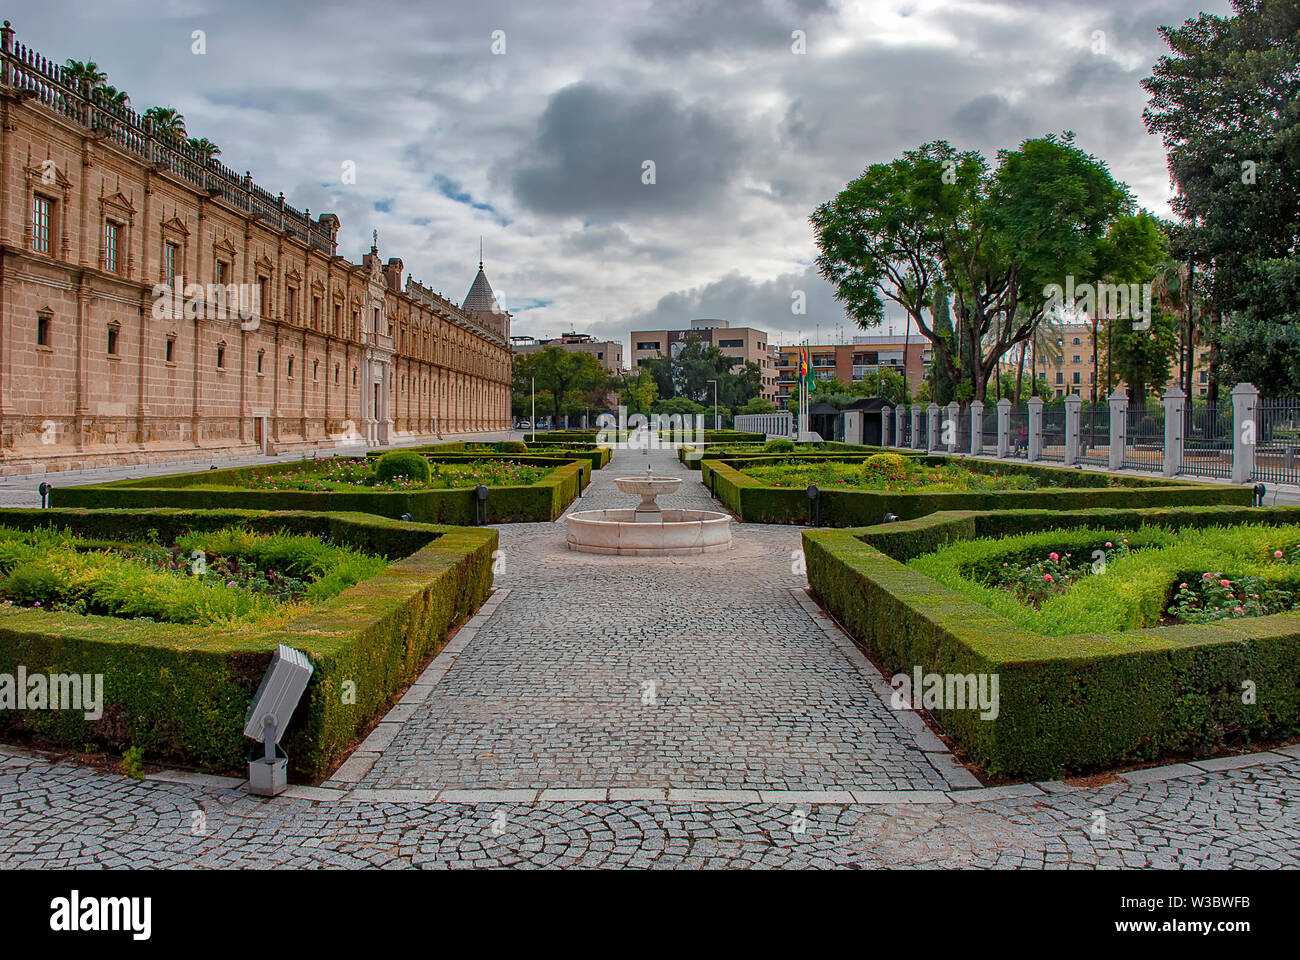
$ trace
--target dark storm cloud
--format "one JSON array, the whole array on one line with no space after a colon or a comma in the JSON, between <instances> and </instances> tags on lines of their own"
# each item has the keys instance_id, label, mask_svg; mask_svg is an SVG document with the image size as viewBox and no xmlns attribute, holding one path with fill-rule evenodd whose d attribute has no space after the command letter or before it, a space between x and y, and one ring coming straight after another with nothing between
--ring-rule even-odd
<instances>
[{"instance_id":1,"label":"dark storm cloud","mask_svg":"<svg viewBox=\"0 0 1300 960\"><path fill-rule=\"evenodd\" d=\"M753 0L655 0L646 15L647 27L631 32L631 48L639 55L652 59L669 59L701 54L739 55L749 53L788 53L793 42L792 31L803 30L806 37L810 27L832 12L831 4L825 0L797 0L793 2Z\"/></svg>"},{"instance_id":2,"label":"dark storm cloud","mask_svg":"<svg viewBox=\"0 0 1300 960\"><path fill-rule=\"evenodd\" d=\"M689 105L670 92L645 93L622 91L580 82L556 91L539 119L535 136L506 168L516 201L541 214L580 216L586 218L668 214L714 200L740 166L742 141L730 125L699 105ZM643 182L646 161L653 162L654 183Z\"/></svg>"}]
</instances>

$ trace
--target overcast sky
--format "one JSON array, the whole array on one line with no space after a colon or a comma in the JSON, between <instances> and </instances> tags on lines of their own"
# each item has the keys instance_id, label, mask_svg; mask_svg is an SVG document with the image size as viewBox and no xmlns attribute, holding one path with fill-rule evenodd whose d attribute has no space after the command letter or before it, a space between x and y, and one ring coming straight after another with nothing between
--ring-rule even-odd
<instances>
[{"instance_id":1,"label":"overcast sky","mask_svg":"<svg viewBox=\"0 0 1300 960\"><path fill-rule=\"evenodd\" d=\"M158 103L182 111L191 134L220 144L221 160L300 208L341 216L340 253L357 262L377 228L383 256L400 256L413 276L460 303L471 283L483 237L487 272L520 334L552 336L571 329L625 341L633 328L686 326L696 316L769 329L773 343L821 333L823 342L856 333L811 264L815 249L807 215L865 168L934 138L993 154L1032 136L1068 129L1152 210L1165 216L1170 192L1162 145L1143 129L1141 80L1165 49L1156 26L1229 8L1217 0L722 0L530 0L526 2L329 2L325 0L47 0L11 11L18 39L52 59L94 59L138 111ZM791 313L796 290L806 293L807 314ZM654 161L655 184L642 183L646 160ZM355 163L355 184L343 182L347 162ZM207 53L192 52L201 29Z\"/></svg>"}]
</instances>

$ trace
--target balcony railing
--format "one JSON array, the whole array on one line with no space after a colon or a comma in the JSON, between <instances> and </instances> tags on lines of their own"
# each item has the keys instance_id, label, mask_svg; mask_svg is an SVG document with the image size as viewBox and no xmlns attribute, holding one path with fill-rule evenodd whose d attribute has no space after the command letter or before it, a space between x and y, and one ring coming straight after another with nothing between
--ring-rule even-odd
<instances>
[{"instance_id":1,"label":"balcony railing","mask_svg":"<svg viewBox=\"0 0 1300 960\"><path fill-rule=\"evenodd\" d=\"M7 27L0 31L0 82L26 99L33 99L74 122L111 141L155 167L167 171L208 194L219 195L234 207L293 235L311 247L333 256L336 252L336 241L332 227L285 203L283 193L276 197L254 184L249 173L240 174L190 146L185 140L164 133L153 121L124 106L110 106L98 100L63 67L13 40L13 30Z\"/></svg>"}]
</instances>

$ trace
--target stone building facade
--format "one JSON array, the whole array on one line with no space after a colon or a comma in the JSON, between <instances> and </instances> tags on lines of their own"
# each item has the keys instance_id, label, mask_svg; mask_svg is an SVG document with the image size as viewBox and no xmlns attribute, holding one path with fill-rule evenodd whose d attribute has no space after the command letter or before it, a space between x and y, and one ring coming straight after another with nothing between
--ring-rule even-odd
<instances>
[{"instance_id":1,"label":"stone building facade","mask_svg":"<svg viewBox=\"0 0 1300 960\"><path fill-rule=\"evenodd\" d=\"M0 474L324 448L350 442L380 445L510 427L510 316L498 308L482 265L462 306L404 275L401 259L380 260L377 241L359 265L337 254L338 217L299 212L237 173L162 132L127 108L105 109L54 64L16 43L6 21L0 37Z\"/></svg>"}]
</instances>

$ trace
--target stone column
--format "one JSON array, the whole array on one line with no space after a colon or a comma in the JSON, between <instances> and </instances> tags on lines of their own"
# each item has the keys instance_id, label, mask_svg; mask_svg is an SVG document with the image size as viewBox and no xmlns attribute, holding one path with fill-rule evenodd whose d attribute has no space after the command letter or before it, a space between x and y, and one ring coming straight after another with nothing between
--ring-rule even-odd
<instances>
[{"instance_id":1,"label":"stone column","mask_svg":"<svg viewBox=\"0 0 1300 960\"><path fill-rule=\"evenodd\" d=\"M1164 439L1163 476L1172 477L1181 472L1184 450L1184 417L1186 401L1186 394L1178 385L1172 385L1166 388L1163 398L1164 404Z\"/></svg>"},{"instance_id":2,"label":"stone column","mask_svg":"<svg viewBox=\"0 0 1300 960\"><path fill-rule=\"evenodd\" d=\"M891 411L882 410L881 437L881 446L886 447L891 446L891 429L893 417Z\"/></svg>"},{"instance_id":3,"label":"stone column","mask_svg":"<svg viewBox=\"0 0 1300 960\"><path fill-rule=\"evenodd\" d=\"M920 449L920 436L919 438L921 409L919 405L914 403L910 406L911 428L911 447Z\"/></svg>"},{"instance_id":4,"label":"stone column","mask_svg":"<svg viewBox=\"0 0 1300 960\"><path fill-rule=\"evenodd\" d=\"M904 428L904 421L907 409L905 405L899 404L894 409L895 428L894 443L894 447L901 447L902 443Z\"/></svg>"},{"instance_id":5,"label":"stone column","mask_svg":"<svg viewBox=\"0 0 1300 960\"><path fill-rule=\"evenodd\" d=\"M971 402L970 411L970 421L971 425L970 446L969 452L974 455L979 455L983 453L982 444L982 423L985 410L984 402L976 400Z\"/></svg>"},{"instance_id":6,"label":"stone column","mask_svg":"<svg viewBox=\"0 0 1300 960\"><path fill-rule=\"evenodd\" d=\"M1034 396L1028 400L1028 461L1037 461L1042 459L1043 441L1043 410L1044 402L1041 397Z\"/></svg>"},{"instance_id":7,"label":"stone column","mask_svg":"<svg viewBox=\"0 0 1300 960\"><path fill-rule=\"evenodd\" d=\"M937 403L931 402L926 409L927 425L926 452L932 452L938 449L939 409Z\"/></svg>"},{"instance_id":8,"label":"stone column","mask_svg":"<svg viewBox=\"0 0 1300 960\"><path fill-rule=\"evenodd\" d=\"M1257 420L1260 392L1252 383L1238 383L1231 392L1234 414L1234 442L1231 481L1235 483L1248 483L1253 478L1255 463L1255 446L1259 429Z\"/></svg>"},{"instance_id":9,"label":"stone column","mask_svg":"<svg viewBox=\"0 0 1300 960\"><path fill-rule=\"evenodd\" d=\"M1077 394L1071 394L1065 398L1066 421L1065 426L1065 442L1064 465L1069 466L1078 464L1080 455L1080 434L1082 397Z\"/></svg>"},{"instance_id":10,"label":"stone column","mask_svg":"<svg viewBox=\"0 0 1300 960\"><path fill-rule=\"evenodd\" d=\"M1010 414L1012 406L1012 400L1004 397L997 402L998 429L997 448L997 458L1006 458L1010 456L1011 449L1010 434Z\"/></svg>"},{"instance_id":11,"label":"stone column","mask_svg":"<svg viewBox=\"0 0 1300 960\"><path fill-rule=\"evenodd\" d=\"M946 408L946 417L943 428L949 438L946 445L948 454L952 454L957 451L958 419L960 412L960 404L956 401L951 401Z\"/></svg>"},{"instance_id":12,"label":"stone column","mask_svg":"<svg viewBox=\"0 0 1300 960\"><path fill-rule=\"evenodd\" d=\"M1110 447L1108 464L1110 469L1119 469L1123 466L1126 443L1126 435L1128 400L1127 394L1122 387L1117 387L1108 400L1110 411Z\"/></svg>"}]
</instances>

